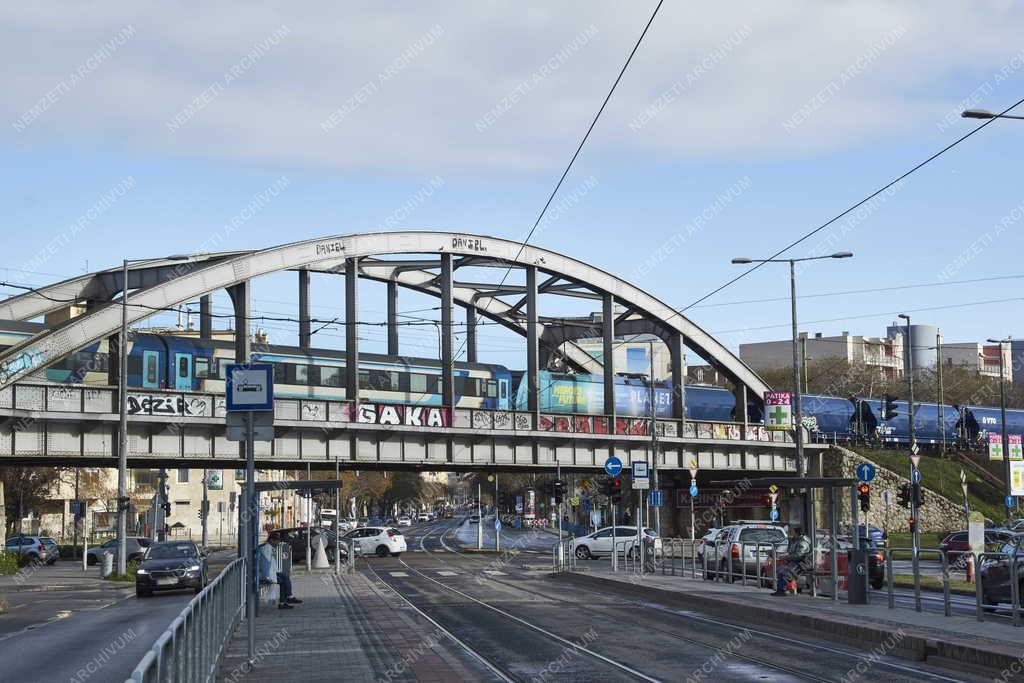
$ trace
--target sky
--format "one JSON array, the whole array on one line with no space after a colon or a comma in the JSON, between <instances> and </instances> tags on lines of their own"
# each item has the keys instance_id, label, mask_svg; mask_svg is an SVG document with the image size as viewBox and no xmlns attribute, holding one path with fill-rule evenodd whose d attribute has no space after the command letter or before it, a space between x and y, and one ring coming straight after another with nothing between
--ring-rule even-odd
<instances>
[{"instance_id":1,"label":"sky","mask_svg":"<svg viewBox=\"0 0 1024 683\"><path fill-rule=\"evenodd\" d=\"M215 249L258 248L316 237L385 229L441 229L524 240L637 39L656 2L314 2L302 4L230 2L188 9L175 2L11 3L0 7L6 38L0 49L0 145L7 160L0 168L0 212L5 239L0 281L33 287L136 258ZM610 271L655 295L737 350L740 343L787 338L789 331L788 280L784 265L765 266L691 307L742 271L730 258L768 256L810 232L984 122L960 118L963 108L1005 109L1024 96L1024 9L1010 2L736 2L714 6L666 0L532 242ZM851 250L855 258L806 263L797 274L802 331L881 335L900 311L940 328L946 342L976 341L1020 331L1024 202L1017 171L1024 121L998 120L851 214L785 252L794 258ZM399 309L424 321L401 330L404 351L436 356L436 300L403 293ZM295 274L279 274L255 283L255 308L270 315L295 315ZM492 327L481 331L481 359L523 367L522 342ZM314 277L314 315L329 321L342 313L342 281ZM383 321L382 287L366 285L364 320ZM542 315L579 315L588 309L542 296ZM266 321L272 342L293 343L294 324ZM341 329L328 325L319 334L325 346L342 346ZM382 328L365 326L368 350L384 339ZM218 311L227 313L227 297L217 296Z\"/></svg>"}]
</instances>

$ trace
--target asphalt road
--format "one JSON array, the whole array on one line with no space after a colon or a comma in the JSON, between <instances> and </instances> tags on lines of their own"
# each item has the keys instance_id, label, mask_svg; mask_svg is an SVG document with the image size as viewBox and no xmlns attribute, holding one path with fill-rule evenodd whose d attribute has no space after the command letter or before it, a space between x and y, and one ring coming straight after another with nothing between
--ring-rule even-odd
<instances>
[{"instance_id":1,"label":"asphalt road","mask_svg":"<svg viewBox=\"0 0 1024 683\"><path fill-rule=\"evenodd\" d=\"M5 594L13 610L0 618L0 681L124 681L159 636L195 595L191 591L160 593L142 600L135 598L133 586L112 590L97 581L93 586L63 590L27 590ZM211 580L234 555L229 552L211 554L209 567Z\"/></svg>"},{"instance_id":2,"label":"asphalt road","mask_svg":"<svg viewBox=\"0 0 1024 683\"><path fill-rule=\"evenodd\" d=\"M451 544L459 523L445 522L405 531L411 552L399 558L368 558L360 568L403 596L511 680L603 681L608 680L698 680L742 681L835 680L855 670L864 653L822 641L776 636L769 625L731 623L692 611L674 610L631 600L628 585L595 591L547 577L546 573L523 571L518 556L462 554ZM874 677L887 680L964 680L962 675L946 677L937 669L885 656L873 665Z\"/></svg>"}]
</instances>

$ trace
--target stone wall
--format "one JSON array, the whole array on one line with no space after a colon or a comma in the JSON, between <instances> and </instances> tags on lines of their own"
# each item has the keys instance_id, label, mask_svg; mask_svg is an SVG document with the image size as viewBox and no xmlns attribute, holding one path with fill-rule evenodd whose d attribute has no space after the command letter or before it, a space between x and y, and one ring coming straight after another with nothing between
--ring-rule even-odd
<instances>
[{"instance_id":1,"label":"stone wall","mask_svg":"<svg viewBox=\"0 0 1024 683\"><path fill-rule=\"evenodd\" d=\"M897 505L898 491L901 484L909 483L909 479L883 467L861 455L839 446L833 446L824 457L824 476L856 478L855 468L859 463L870 462L876 467L876 477L871 483L871 503L868 523L893 531L909 531L910 510ZM918 529L923 532L945 532L966 528L962 505L942 496L930 489L925 489L925 503L918 512ZM839 507L841 524L850 525L850 501L844 497ZM887 490L892 492L892 502L888 507L882 502L881 493ZM863 522L863 513L859 513L861 522Z\"/></svg>"}]
</instances>

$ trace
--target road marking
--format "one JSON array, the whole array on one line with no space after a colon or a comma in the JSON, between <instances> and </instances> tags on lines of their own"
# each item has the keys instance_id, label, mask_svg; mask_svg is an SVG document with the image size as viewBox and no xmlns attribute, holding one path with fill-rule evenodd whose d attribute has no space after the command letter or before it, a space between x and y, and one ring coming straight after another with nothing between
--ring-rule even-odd
<instances>
[{"instance_id":1,"label":"road marking","mask_svg":"<svg viewBox=\"0 0 1024 683\"><path fill-rule=\"evenodd\" d=\"M436 573L441 576L451 577L460 575L456 572L445 570L440 570Z\"/></svg>"},{"instance_id":2,"label":"road marking","mask_svg":"<svg viewBox=\"0 0 1024 683\"><path fill-rule=\"evenodd\" d=\"M483 573L491 575L504 576L508 575L504 572L496 570L483 570Z\"/></svg>"},{"instance_id":3,"label":"road marking","mask_svg":"<svg viewBox=\"0 0 1024 683\"><path fill-rule=\"evenodd\" d=\"M389 572L390 576L395 577L408 577L408 573L407 572L397 571L393 571Z\"/></svg>"}]
</instances>

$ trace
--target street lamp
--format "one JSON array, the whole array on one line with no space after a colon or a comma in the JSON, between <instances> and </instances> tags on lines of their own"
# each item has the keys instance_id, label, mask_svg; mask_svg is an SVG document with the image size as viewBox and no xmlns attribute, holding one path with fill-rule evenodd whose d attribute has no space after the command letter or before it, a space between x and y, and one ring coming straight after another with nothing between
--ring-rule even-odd
<instances>
[{"instance_id":1,"label":"street lamp","mask_svg":"<svg viewBox=\"0 0 1024 683\"><path fill-rule=\"evenodd\" d=\"M908 390L908 426L910 447L912 452L916 445L914 417L913 371L914 369L913 365L911 335L911 327L910 316L906 314L899 314L898 317L906 321L906 333L905 337L906 351L906 361L905 370L907 378Z\"/></svg>"},{"instance_id":2,"label":"street lamp","mask_svg":"<svg viewBox=\"0 0 1024 683\"><path fill-rule=\"evenodd\" d=\"M119 425L117 521L117 574L125 575L127 567L127 550L126 546L128 501L127 494L127 450L128 446L127 423L127 334L128 328L129 264L154 261L148 259L123 259L122 268L121 324L118 340L118 359L119 365L118 378ZM170 255L165 260L177 261L190 259L188 255Z\"/></svg>"},{"instance_id":3,"label":"street lamp","mask_svg":"<svg viewBox=\"0 0 1024 683\"><path fill-rule=\"evenodd\" d=\"M1000 118L1024 120L1024 116L1020 116L1003 114L997 114L981 109L964 110L961 115L963 118L982 119L991 119Z\"/></svg>"},{"instance_id":4,"label":"street lamp","mask_svg":"<svg viewBox=\"0 0 1024 683\"><path fill-rule=\"evenodd\" d=\"M999 344L999 379L1002 456L1004 465L1004 474L1006 489L1006 495L1005 499L1007 522L1012 518L1012 508L1011 504L1012 496L1011 468L1010 464L1006 423L1005 390L1004 386L1005 380L1003 353L1003 345L1011 343L1011 339L987 339L988 343Z\"/></svg>"},{"instance_id":5,"label":"street lamp","mask_svg":"<svg viewBox=\"0 0 1024 683\"><path fill-rule=\"evenodd\" d=\"M798 330L796 300L795 263L805 261L827 259L831 258L836 259L849 258L853 256L852 252L844 251L827 255L799 258L781 258L755 259L744 257L733 258L731 264L772 263L788 263L790 271L791 299L792 346L793 368L793 414L798 476L807 477L807 470L803 446L800 381L800 362L798 350ZM809 503L805 497L804 522L808 520L806 507Z\"/></svg>"}]
</instances>

